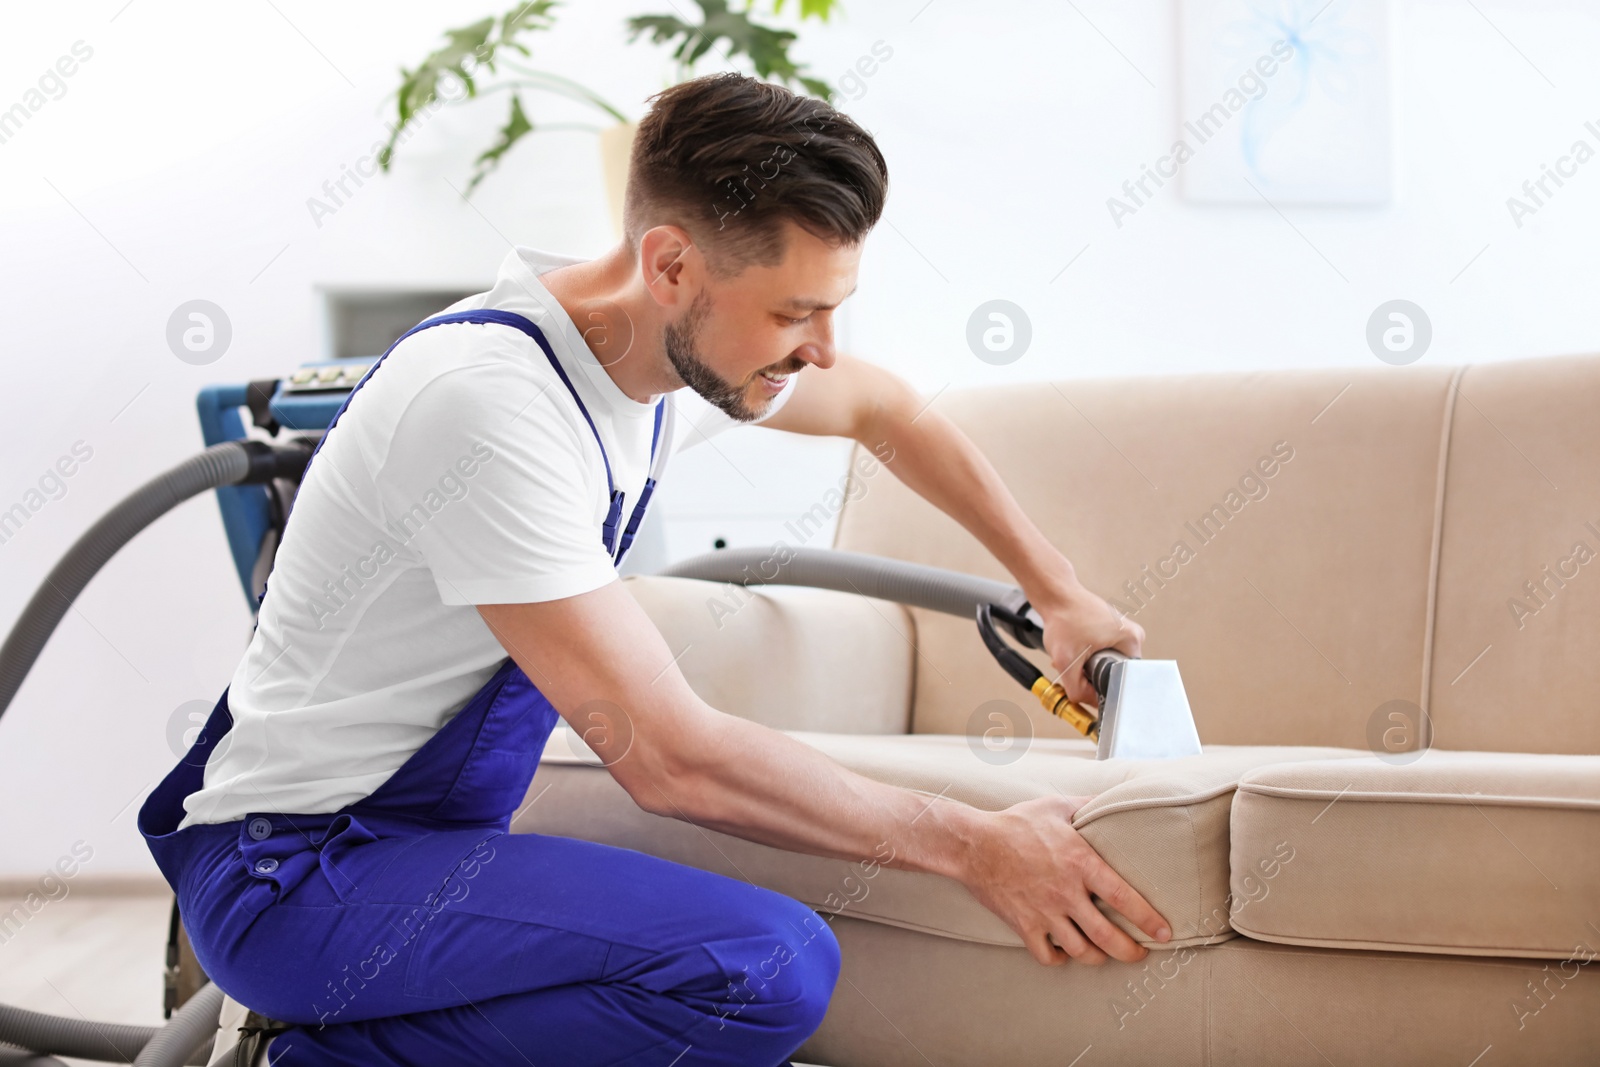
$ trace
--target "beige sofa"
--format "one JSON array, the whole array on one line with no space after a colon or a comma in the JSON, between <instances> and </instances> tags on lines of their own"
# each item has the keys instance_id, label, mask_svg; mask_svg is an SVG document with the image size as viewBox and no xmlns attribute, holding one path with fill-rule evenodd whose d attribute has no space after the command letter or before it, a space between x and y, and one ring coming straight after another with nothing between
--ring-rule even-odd
<instances>
[{"instance_id":1,"label":"beige sofa","mask_svg":"<svg viewBox=\"0 0 1600 1067\"><path fill-rule=\"evenodd\" d=\"M1600 927L1600 558L1600 407L1600 358L1582 356L1472 366L1372 367L1020 384L945 392L937 406L973 438L1090 588L1116 600L1147 629L1146 657L1179 660L1206 753L1174 762L1095 761L1090 745L1044 713L987 655L971 622L875 600L795 587L742 590L686 579L632 576L625 581L667 636L690 683L715 707L785 729L863 774L991 809L1055 791L1096 795L1074 822L1106 859L1173 922L1175 939L1135 965L1041 967L961 885L936 876L788 853L639 811L569 731L557 731L514 828L618 844L772 887L826 914L843 948L843 971L827 1018L798 1058L839 1067L1115 1064L1594 1064L1600 1053ZM881 469L864 478L857 467L832 546L1010 579L976 540ZM1031 725L1002 746L983 739L1005 700ZM737 609L718 624L712 600Z\"/></svg>"}]
</instances>

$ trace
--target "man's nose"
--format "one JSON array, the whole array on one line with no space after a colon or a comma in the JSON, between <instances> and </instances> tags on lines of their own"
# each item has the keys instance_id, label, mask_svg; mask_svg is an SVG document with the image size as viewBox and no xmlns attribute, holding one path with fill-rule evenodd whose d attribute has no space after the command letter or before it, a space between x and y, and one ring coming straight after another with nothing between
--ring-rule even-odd
<instances>
[{"instance_id":1,"label":"man's nose","mask_svg":"<svg viewBox=\"0 0 1600 1067\"><path fill-rule=\"evenodd\" d=\"M796 356L823 369L831 367L836 360L832 325L830 321L815 327L813 332L814 340L796 349Z\"/></svg>"}]
</instances>

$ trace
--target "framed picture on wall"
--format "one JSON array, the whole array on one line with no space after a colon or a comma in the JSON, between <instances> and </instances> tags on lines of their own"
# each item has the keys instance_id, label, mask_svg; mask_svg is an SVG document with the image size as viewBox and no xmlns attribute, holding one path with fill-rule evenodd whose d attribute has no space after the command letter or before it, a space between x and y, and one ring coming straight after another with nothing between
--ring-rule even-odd
<instances>
[{"instance_id":1,"label":"framed picture on wall","mask_svg":"<svg viewBox=\"0 0 1600 1067\"><path fill-rule=\"evenodd\" d=\"M1181 0L1179 31L1180 90L1178 139L1172 154L1181 157L1183 196L1195 203L1278 203L1376 205L1390 201L1392 181L1389 16L1387 0Z\"/></svg>"}]
</instances>

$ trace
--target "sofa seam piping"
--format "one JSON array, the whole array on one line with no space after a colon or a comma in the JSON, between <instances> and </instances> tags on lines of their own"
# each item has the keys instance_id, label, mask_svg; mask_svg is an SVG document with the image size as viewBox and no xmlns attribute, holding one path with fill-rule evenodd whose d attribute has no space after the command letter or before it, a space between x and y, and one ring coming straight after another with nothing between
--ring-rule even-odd
<instances>
[{"instance_id":1,"label":"sofa seam piping","mask_svg":"<svg viewBox=\"0 0 1600 1067\"><path fill-rule=\"evenodd\" d=\"M914 612L908 607L902 606L902 611L907 620L910 631L911 654L909 658L907 688L907 702L905 718L906 727L905 732L908 736L916 732L917 700L919 694L918 677L918 644L920 640L920 626Z\"/></svg>"},{"instance_id":2,"label":"sofa seam piping","mask_svg":"<svg viewBox=\"0 0 1600 1067\"><path fill-rule=\"evenodd\" d=\"M1489 956L1436 952L1421 952L1396 948L1375 949L1337 949L1339 953L1367 953L1385 963L1429 965L1446 963L1475 968L1515 968L1532 960L1544 961L1550 957ZM1257 951L1268 947L1276 955L1298 957L1320 961L1330 961L1326 947L1255 938L1248 935L1242 935L1231 943L1244 951ZM1342 955L1334 958L1339 962L1350 962Z\"/></svg>"},{"instance_id":3,"label":"sofa seam piping","mask_svg":"<svg viewBox=\"0 0 1600 1067\"><path fill-rule=\"evenodd\" d=\"M1520 809L1578 811L1592 811L1600 809L1600 800L1562 797L1524 797L1496 794L1382 792L1351 792L1349 788L1336 792L1330 789L1300 788L1249 783L1239 785L1235 792L1286 799L1304 800L1345 799L1357 802L1384 803L1409 803L1429 805L1445 804Z\"/></svg>"},{"instance_id":4,"label":"sofa seam piping","mask_svg":"<svg viewBox=\"0 0 1600 1067\"><path fill-rule=\"evenodd\" d=\"M1204 886L1200 870L1200 854L1191 805L1186 804L1181 807L1191 834L1191 859L1192 875L1195 885ZM1200 894L1196 894L1195 930L1200 931L1200 916L1204 913L1203 902L1200 898ZM1228 867L1229 867L1229 890L1231 893L1231 858ZM1228 928L1231 928L1231 916Z\"/></svg>"},{"instance_id":5,"label":"sofa seam piping","mask_svg":"<svg viewBox=\"0 0 1600 1067\"><path fill-rule=\"evenodd\" d=\"M1128 811L1170 807L1187 807L1193 804L1208 802L1237 789L1239 783L1235 781L1204 791L1181 795L1138 798L1112 802L1093 812L1082 821L1073 820L1074 829L1078 829L1091 824L1103 817Z\"/></svg>"},{"instance_id":6,"label":"sofa seam piping","mask_svg":"<svg viewBox=\"0 0 1600 1067\"><path fill-rule=\"evenodd\" d=\"M829 546L829 550L837 550L839 546L839 538L850 503L853 498L848 490L853 487L856 476L855 460L858 453L863 447L860 442L853 442L847 461L845 499L840 508L831 540Z\"/></svg>"},{"instance_id":7,"label":"sofa seam piping","mask_svg":"<svg viewBox=\"0 0 1600 1067\"><path fill-rule=\"evenodd\" d=\"M1450 958L1489 959L1547 959L1552 957L1529 955L1536 952L1558 952L1567 950L1554 947L1519 946L1508 948L1492 945L1476 946L1391 942L1384 942L1361 938L1315 938L1289 934L1273 934L1252 930L1236 930L1244 939L1257 941L1264 944L1280 944L1294 947L1330 949L1336 951L1366 951L1397 952ZM1493 956L1486 955L1492 952L1504 954ZM1381 948L1369 947L1375 945L1385 945Z\"/></svg>"},{"instance_id":8,"label":"sofa seam piping","mask_svg":"<svg viewBox=\"0 0 1600 1067\"><path fill-rule=\"evenodd\" d=\"M1449 462L1453 431L1455 401L1467 364L1457 366L1450 380L1444 408L1438 458L1427 597L1425 612L1420 708L1426 728L1423 744L1431 748L1433 737L1431 713L1433 658L1436 629L1445 498L1450 467Z\"/></svg>"}]
</instances>

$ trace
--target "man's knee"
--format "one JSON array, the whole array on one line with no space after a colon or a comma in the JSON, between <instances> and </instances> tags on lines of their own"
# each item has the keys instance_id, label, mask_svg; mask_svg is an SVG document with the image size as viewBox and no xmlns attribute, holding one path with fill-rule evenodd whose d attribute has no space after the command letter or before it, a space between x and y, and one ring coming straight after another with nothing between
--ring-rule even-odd
<instances>
[{"instance_id":1,"label":"man's knee","mask_svg":"<svg viewBox=\"0 0 1600 1067\"><path fill-rule=\"evenodd\" d=\"M803 1039L821 1024L839 975L841 957L838 942L829 923L810 908L794 900L774 894L778 899L763 917L764 934L741 940L738 966L728 985L726 1010L718 1013L725 1019L759 1015L764 1025L778 1026Z\"/></svg>"},{"instance_id":2,"label":"man's knee","mask_svg":"<svg viewBox=\"0 0 1600 1067\"><path fill-rule=\"evenodd\" d=\"M793 991L797 1021L808 1033L821 1023L839 976L841 964L841 951L832 927L825 918L803 904L794 902L793 914L787 921L787 929L793 936L793 964L797 988Z\"/></svg>"}]
</instances>

